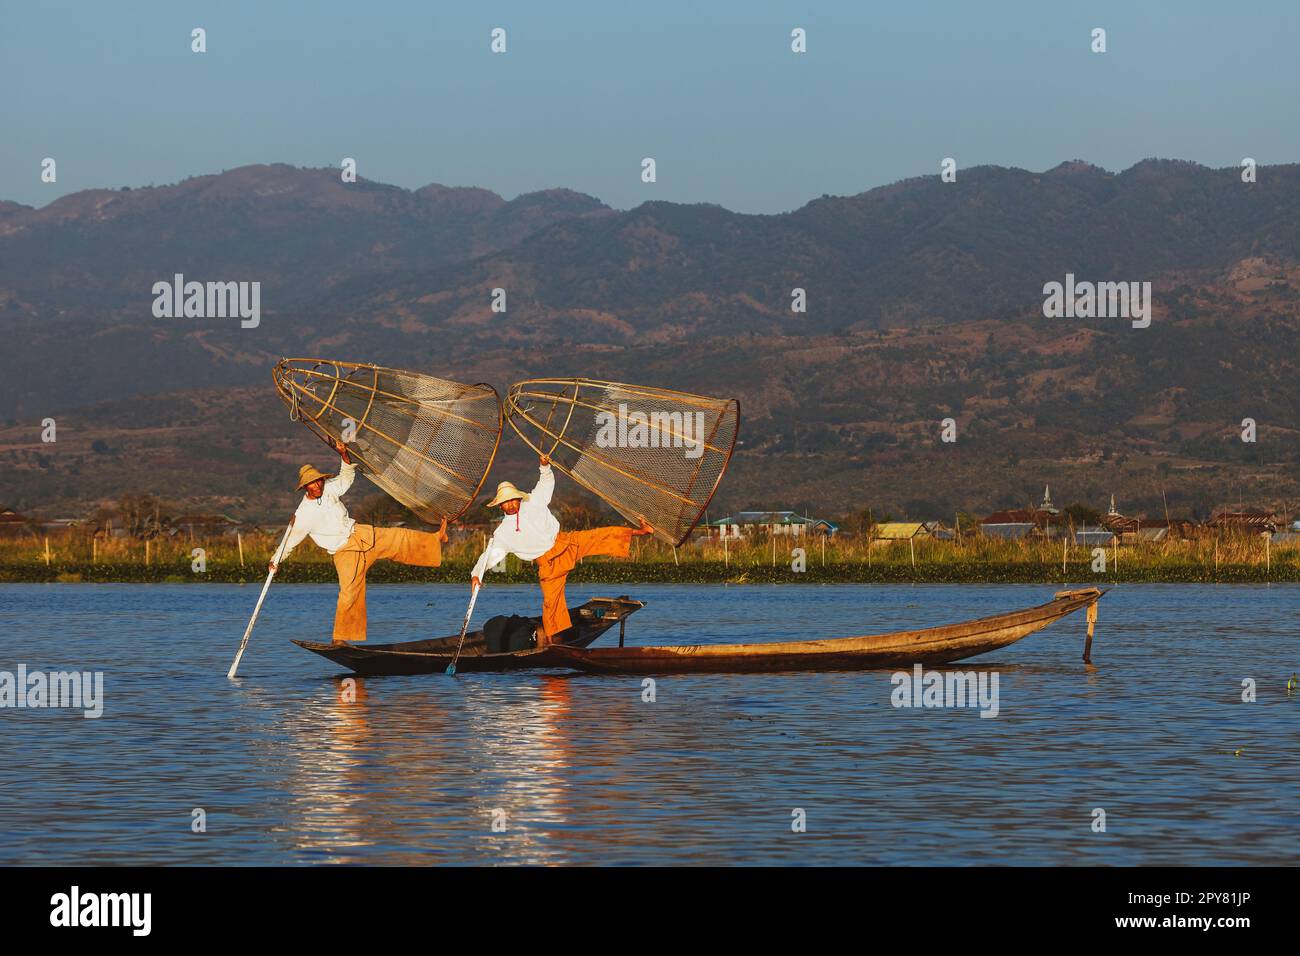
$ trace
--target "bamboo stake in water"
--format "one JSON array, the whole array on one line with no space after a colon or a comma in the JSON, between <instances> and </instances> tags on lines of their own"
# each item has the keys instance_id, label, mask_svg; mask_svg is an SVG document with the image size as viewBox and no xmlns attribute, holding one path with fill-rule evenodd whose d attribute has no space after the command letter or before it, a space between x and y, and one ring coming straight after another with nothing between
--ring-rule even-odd
<instances>
[{"instance_id":1,"label":"bamboo stake in water","mask_svg":"<svg viewBox=\"0 0 1300 956\"><path fill-rule=\"evenodd\" d=\"M44 539L44 559L47 567L51 564L51 559L48 535Z\"/></svg>"},{"instance_id":2,"label":"bamboo stake in water","mask_svg":"<svg viewBox=\"0 0 1300 956\"><path fill-rule=\"evenodd\" d=\"M239 559L241 569L245 566L243 549L242 544L242 534L237 533L237 540Z\"/></svg>"}]
</instances>

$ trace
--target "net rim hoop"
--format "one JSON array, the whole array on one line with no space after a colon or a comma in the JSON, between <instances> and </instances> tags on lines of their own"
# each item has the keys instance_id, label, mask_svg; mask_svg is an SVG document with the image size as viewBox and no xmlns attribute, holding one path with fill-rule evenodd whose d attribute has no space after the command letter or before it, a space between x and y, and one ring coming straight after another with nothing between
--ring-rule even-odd
<instances>
[{"instance_id":1,"label":"net rim hoop","mask_svg":"<svg viewBox=\"0 0 1300 956\"><path fill-rule=\"evenodd\" d=\"M530 379L512 384L507 391L505 404L512 412L517 409L522 413L517 404L516 397L519 390L527 386L542 384L608 387L620 388L635 394L651 397L662 397L667 396L703 399L707 397L665 389L580 377ZM728 469L736 447L740 430L742 412L739 399L707 399L710 408L716 407L717 403L735 406L736 423L731 442L713 485L692 522L672 545L675 549L685 543L704 516ZM506 420L519 438L537 453L542 454L515 423L510 415L506 415ZM553 462L569 478L604 500L603 496L559 463Z\"/></svg>"},{"instance_id":2,"label":"net rim hoop","mask_svg":"<svg viewBox=\"0 0 1300 956\"><path fill-rule=\"evenodd\" d=\"M700 407L713 408L718 404L739 403L737 399L718 399L680 391L649 386L641 386L628 383L578 377L567 378L544 378L524 380L511 385L507 394L507 401L519 389L526 386L547 384L567 386L576 385L584 387L617 388L642 397L653 397L675 398Z\"/></svg>"},{"instance_id":3,"label":"net rim hoop","mask_svg":"<svg viewBox=\"0 0 1300 956\"><path fill-rule=\"evenodd\" d=\"M342 378L342 370L375 370L377 383L380 371L404 375L414 374L469 389L484 389L484 399L489 394L494 398L497 412L497 423L491 452L480 479L460 510L453 515L445 515L448 523L454 523L471 509L487 480L498 453L506 419L501 395L494 386L487 382L469 383L457 382L426 373L383 366L372 363L359 363L300 356L296 357L280 357L273 369L273 381L276 391L284 401L291 402L295 393L286 391L282 386L278 370L283 368L291 373L296 370L293 363L310 363L317 368L323 365L333 366L335 370L335 383L330 399ZM328 434L313 417L309 424L306 418L298 420L321 439L328 439ZM380 489L405 507L410 507L386 490ZM371 472L374 467L363 462ZM371 403L375 394L372 389Z\"/></svg>"}]
</instances>

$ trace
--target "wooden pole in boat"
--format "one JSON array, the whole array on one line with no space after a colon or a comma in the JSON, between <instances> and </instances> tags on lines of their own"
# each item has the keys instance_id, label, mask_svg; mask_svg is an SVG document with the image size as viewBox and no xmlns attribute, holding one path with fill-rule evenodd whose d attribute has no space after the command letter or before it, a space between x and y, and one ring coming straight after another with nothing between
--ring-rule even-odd
<instances>
[{"instance_id":1,"label":"wooden pole in boat","mask_svg":"<svg viewBox=\"0 0 1300 956\"><path fill-rule=\"evenodd\" d=\"M228 679L234 679L240 662L247 646L257 618L276 571L268 568L268 574L256 605L240 644L237 654L228 672ZM273 565L277 567L283 556L283 552L293 528L294 518L291 518L277 551Z\"/></svg>"},{"instance_id":2,"label":"wooden pole in boat","mask_svg":"<svg viewBox=\"0 0 1300 956\"><path fill-rule=\"evenodd\" d=\"M446 669L446 674L453 677L456 673L456 664L459 658L476 601L479 588L473 587L470 599L460 634L458 646L452 661Z\"/></svg>"},{"instance_id":3,"label":"wooden pole in boat","mask_svg":"<svg viewBox=\"0 0 1300 956\"><path fill-rule=\"evenodd\" d=\"M1087 633L1083 658L1084 663L1091 664L1091 656L1090 656L1098 610L1097 601L1095 600L1087 607Z\"/></svg>"}]
</instances>

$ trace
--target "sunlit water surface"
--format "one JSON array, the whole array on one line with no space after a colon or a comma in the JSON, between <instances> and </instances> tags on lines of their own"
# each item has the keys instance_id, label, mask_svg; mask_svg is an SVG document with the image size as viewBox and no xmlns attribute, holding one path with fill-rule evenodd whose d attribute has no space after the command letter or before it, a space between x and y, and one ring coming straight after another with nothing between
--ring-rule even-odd
<instances>
[{"instance_id":1,"label":"sunlit water surface","mask_svg":"<svg viewBox=\"0 0 1300 956\"><path fill-rule=\"evenodd\" d=\"M1300 790L1299 693L1287 694L1287 677L1300 668L1300 587L1122 586L1102 600L1092 669L1080 662L1085 623L1081 613L968 666L999 673L1000 714L983 720L975 710L893 708L889 672L682 676L658 678L654 702L645 702L641 678L545 672L363 679L350 702L337 667L288 643L290 636L326 640L335 589L288 585L273 588L236 682L225 678L258 588L208 585L0 585L0 670L98 670L104 673L105 714L93 720L69 710L0 709L0 863L148 864L427 863L486 864L1229 864L1294 862ZM1050 600L1051 586L644 586L629 589L648 603L627 625L632 643L731 642L843 636L953 622ZM372 643L455 633L467 594L451 587L375 586L370 597ZM485 589L475 617L536 610L535 587ZM628 587L572 586L573 603ZM1246 677L1258 682L1257 702L1241 701ZM206 833L191 831L196 807L206 814ZM1105 833L1092 828L1097 808L1105 811ZM806 833L793 828L798 810L806 816Z\"/></svg>"}]
</instances>

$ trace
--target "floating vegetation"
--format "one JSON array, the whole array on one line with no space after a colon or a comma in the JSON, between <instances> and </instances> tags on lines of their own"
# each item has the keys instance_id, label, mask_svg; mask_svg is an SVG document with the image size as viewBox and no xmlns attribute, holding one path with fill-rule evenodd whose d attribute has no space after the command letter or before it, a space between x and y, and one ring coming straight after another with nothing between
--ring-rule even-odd
<instances>
[{"instance_id":1,"label":"floating vegetation","mask_svg":"<svg viewBox=\"0 0 1300 956\"><path fill-rule=\"evenodd\" d=\"M1213 539L1105 549L1103 565L1093 549L1076 546L1064 551L1060 541L1009 541L972 536L960 541L929 541L869 546L859 538L806 539L752 537L726 543L695 539L679 549L651 539L636 542L631 560L587 559L572 572L569 580L597 584L678 583L682 584L979 583L1080 584L1139 583L1245 583L1300 582L1300 548L1274 548L1268 553L1253 539ZM31 537L0 539L0 582L189 582L260 583L278 535L259 533L197 541L176 537L147 542L131 539L92 540L86 535L51 536L48 562L43 541ZM485 540L481 533L461 533L444 550L444 565L434 570L380 562L370 570L369 580L376 583L465 583ZM327 553L306 546L281 568L275 580L282 583L337 583L337 574ZM510 560L507 572L490 574L489 583L535 583L537 571L528 563ZM196 548L203 552L203 572L194 572Z\"/></svg>"}]
</instances>

